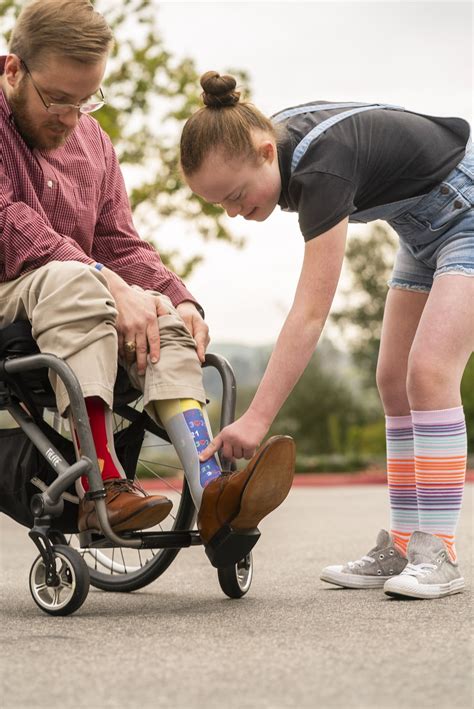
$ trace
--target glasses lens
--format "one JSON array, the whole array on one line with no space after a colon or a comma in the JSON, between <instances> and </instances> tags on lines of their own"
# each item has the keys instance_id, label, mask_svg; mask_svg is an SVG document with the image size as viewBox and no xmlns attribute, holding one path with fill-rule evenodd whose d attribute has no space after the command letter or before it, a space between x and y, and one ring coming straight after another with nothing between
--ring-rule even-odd
<instances>
[{"instance_id":1,"label":"glasses lens","mask_svg":"<svg viewBox=\"0 0 474 709\"><path fill-rule=\"evenodd\" d=\"M68 113L73 110L77 111L77 107L73 104L59 104L51 103L48 107L49 113L56 115L63 115Z\"/></svg>"},{"instance_id":2,"label":"glasses lens","mask_svg":"<svg viewBox=\"0 0 474 709\"><path fill-rule=\"evenodd\" d=\"M79 109L81 113L86 113L84 114L92 113L98 110L104 106L105 102L106 101L96 101L98 102L94 102L83 104Z\"/></svg>"}]
</instances>

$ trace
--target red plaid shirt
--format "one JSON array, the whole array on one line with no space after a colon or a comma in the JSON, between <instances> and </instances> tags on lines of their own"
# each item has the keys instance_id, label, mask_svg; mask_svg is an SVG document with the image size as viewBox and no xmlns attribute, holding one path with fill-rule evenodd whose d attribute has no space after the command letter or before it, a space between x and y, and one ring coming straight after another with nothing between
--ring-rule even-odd
<instances>
[{"instance_id":1,"label":"red plaid shirt","mask_svg":"<svg viewBox=\"0 0 474 709\"><path fill-rule=\"evenodd\" d=\"M30 150L16 129L6 97L0 89L0 282L10 281L51 261L78 261L89 264L100 262L118 274L128 283L157 291L168 296L174 305L187 300L195 301L180 279L163 264L158 254L151 245L140 239L134 227L128 198L116 154L109 138L91 116L84 115L63 146L51 151ZM0 56L0 75L4 67L4 58Z\"/></svg>"}]
</instances>

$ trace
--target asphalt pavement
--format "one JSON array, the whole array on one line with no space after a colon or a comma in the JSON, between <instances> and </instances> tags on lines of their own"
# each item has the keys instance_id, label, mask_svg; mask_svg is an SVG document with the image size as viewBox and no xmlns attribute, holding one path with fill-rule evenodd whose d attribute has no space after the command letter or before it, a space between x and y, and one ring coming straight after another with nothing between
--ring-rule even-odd
<instances>
[{"instance_id":1,"label":"asphalt pavement","mask_svg":"<svg viewBox=\"0 0 474 709\"><path fill-rule=\"evenodd\" d=\"M359 558L373 546L378 530L388 524L387 492L381 485L330 488L294 488L284 505L261 523L262 537L254 551L255 573L252 587L242 600L230 600L221 592L216 575L200 547L183 550L162 578L132 594L111 594L93 589L77 614L63 618L48 617L35 606L28 588L28 573L36 552L26 530L2 515L0 521L1 582L0 587L1 666L0 705L3 709L101 709L106 708L149 709L299 709L400 708L472 709L473 634L472 593L473 550L472 485L467 486L458 539L460 563L469 591L437 601L394 600L377 590L342 590L319 581L319 571L325 565Z\"/></svg>"}]
</instances>

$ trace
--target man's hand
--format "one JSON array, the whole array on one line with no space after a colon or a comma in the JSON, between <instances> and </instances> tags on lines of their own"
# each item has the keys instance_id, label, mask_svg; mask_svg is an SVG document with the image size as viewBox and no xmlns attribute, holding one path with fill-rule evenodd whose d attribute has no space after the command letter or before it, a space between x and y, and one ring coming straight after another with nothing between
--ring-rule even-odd
<instances>
[{"instance_id":1,"label":"man's hand","mask_svg":"<svg viewBox=\"0 0 474 709\"><path fill-rule=\"evenodd\" d=\"M209 328L192 301L184 301L177 306L177 311L182 318L188 330L195 341L197 353L200 362L204 364L206 350L210 341L209 332Z\"/></svg>"},{"instance_id":2,"label":"man's hand","mask_svg":"<svg viewBox=\"0 0 474 709\"><path fill-rule=\"evenodd\" d=\"M169 313L158 297L137 288L131 287L116 274L105 267L102 272L106 278L109 289L114 299L118 312L116 327L118 335L118 350L120 357L130 363L136 358L138 374L143 375L146 370L148 352L152 363L156 363L160 355L160 340L158 322L158 316L165 315Z\"/></svg>"},{"instance_id":3,"label":"man's hand","mask_svg":"<svg viewBox=\"0 0 474 709\"><path fill-rule=\"evenodd\" d=\"M204 462L222 448L223 456L228 459L239 458L249 459L252 457L268 431L268 426L265 425L260 418L247 411L242 417L232 424L224 428L211 442L198 458Z\"/></svg>"}]
</instances>

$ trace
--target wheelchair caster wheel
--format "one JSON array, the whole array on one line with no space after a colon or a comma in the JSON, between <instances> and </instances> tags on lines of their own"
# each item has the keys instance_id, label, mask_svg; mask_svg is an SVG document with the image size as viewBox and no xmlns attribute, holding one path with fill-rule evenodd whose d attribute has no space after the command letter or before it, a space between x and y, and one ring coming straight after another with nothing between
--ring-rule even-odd
<instances>
[{"instance_id":1,"label":"wheelchair caster wheel","mask_svg":"<svg viewBox=\"0 0 474 709\"><path fill-rule=\"evenodd\" d=\"M253 561L252 554L250 551L245 557L233 565L218 568L218 578L221 589L229 598L240 598L248 592L252 581L253 573Z\"/></svg>"},{"instance_id":2,"label":"wheelchair caster wheel","mask_svg":"<svg viewBox=\"0 0 474 709\"><path fill-rule=\"evenodd\" d=\"M82 605L86 598L89 590L90 580L88 567L80 555L68 546L57 545L53 547L58 584L47 586L46 579L46 566L41 554L36 558L31 568L29 580L30 591L34 601L47 614L58 616L64 616L73 613Z\"/></svg>"}]
</instances>

